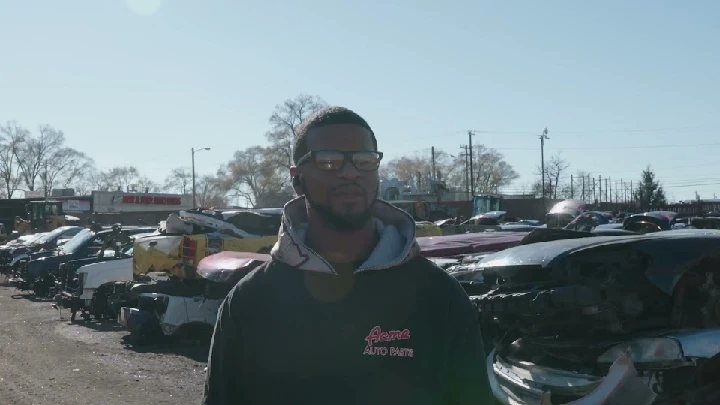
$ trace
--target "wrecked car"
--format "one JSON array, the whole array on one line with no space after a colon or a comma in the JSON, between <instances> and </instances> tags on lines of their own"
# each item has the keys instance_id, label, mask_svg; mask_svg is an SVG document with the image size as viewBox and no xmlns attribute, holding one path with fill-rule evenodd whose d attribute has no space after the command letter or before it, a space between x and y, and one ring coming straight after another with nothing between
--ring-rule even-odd
<instances>
[{"instance_id":1,"label":"wrecked car","mask_svg":"<svg viewBox=\"0 0 720 405\"><path fill-rule=\"evenodd\" d=\"M68 242L52 251L45 251L31 254L29 258L19 262L13 270L13 275L10 280L10 284L16 286L21 290L32 290L37 296L53 298L57 290L61 290L62 281L58 277L58 272L61 264L74 260L96 257L101 253L104 255L105 240L113 234L113 229L107 229L96 232L91 229L87 228L82 230ZM153 232L156 228L150 227L121 227L122 231L131 236L136 234Z\"/></svg>"},{"instance_id":2,"label":"wrecked car","mask_svg":"<svg viewBox=\"0 0 720 405\"><path fill-rule=\"evenodd\" d=\"M16 257L21 255L20 249L25 248L47 233L37 233L30 235L23 235L5 244L0 246L0 269L3 273L7 274L13 261L17 261Z\"/></svg>"},{"instance_id":3,"label":"wrecked car","mask_svg":"<svg viewBox=\"0 0 720 405\"><path fill-rule=\"evenodd\" d=\"M671 403L694 404L720 403L720 251L720 231L691 229L659 232L629 236L600 236L522 245L487 256L477 265L490 291L470 298L477 307L488 349L487 367L494 397L502 404L660 404Z\"/></svg>"},{"instance_id":4,"label":"wrecked car","mask_svg":"<svg viewBox=\"0 0 720 405\"><path fill-rule=\"evenodd\" d=\"M216 323L217 313L222 302L233 287L249 272L270 260L270 256L265 254L226 251L211 255L200 262L197 270L202 280L175 280L161 281L156 284L155 292L141 293L137 301L137 307L122 307L119 316L119 323L130 332L130 341L136 345L143 345L164 338L198 338L202 340L209 339Z\"/></svg>"},{"instance_id":5,"label":"wrecked car","mask_svg":"<svg viewBox=\"0 0 720 405\"><path fill-rule=\"evenodd\" d=\"M523 232L481 232L477 233L471 233L454 235L427 237L420 237L416 239L421 249L421 255L428 257L445 257L466 254L473 254L491 252L495 252L506 249L519 243L528 234Z\"/></svg>"},{"instance_id":6,"label":"wrecked car","mask_svg":"<svg viewBox=\"0 0 720 405\"><path fill-rule=\"evenodd\" d=\"M125 246L115 251L106 251L104 255L100 255L74 260L59 265L58 280L64 280L63 290L54 297L60 306L71 310L71 321L75 321L78 312L80 312L83 319L88 320L91 316L98 320L105 318L113 319L117 317L117 313L109 302L109 298L114 292L116 284L133 281L132 263L133 259L134 240L154 235L154 233L134 234L129 246Z\"/></svg>"},{"instance_id":7,"label":"wrecked car","mask_svg":"<svg viewBox=\"0 0 720 405\"><path fill-rule=\"evenodd\" d=\"M546 215L545 222L548 228L562 228L570 223L581 214L586 211L586 207L585 203L579 200L570 199L566 199L554 205Z\"/></svg>"},{"instance_id":8,"label":"wrecked car","mask_svg":"<svg viewBox=\"0 0 720 405\"><path fill-rule=\"evenodd\" d=\"M647 233L663 231L672 229L678 218L678 214L670 211L651 211L630 216L625 218L623 222L623 229L639 233Z\"/></svg>"},{"instance_id":9,"label":"wrecked car","mask_svg":"<svg viewBox=\"0 0 720 405\"><path fill-rule=\"evenodd\" d=\"M222 251L233 251L259 253L269 253L277 238L279 220L267 210L263 212L256 212L245 210L234 210L226 213L215 211L181 211L177 214L171 214L167 221L163 221L160 227L163 233L152 237L142 239L136 242L134 251L133 274L140 276L149 272L163 272L180 279L201 279L196 270L200 261L207 256ZM246 231L245 226L262 233L256 234Z\"/></svg>"}]
</instances>

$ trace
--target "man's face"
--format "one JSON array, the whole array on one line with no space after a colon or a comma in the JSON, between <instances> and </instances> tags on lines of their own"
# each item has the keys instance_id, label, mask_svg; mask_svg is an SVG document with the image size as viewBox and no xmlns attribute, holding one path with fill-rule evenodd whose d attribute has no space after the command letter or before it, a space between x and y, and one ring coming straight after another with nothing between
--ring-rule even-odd
<instances>
[{"instance_id":1,"label":"man's face","mask_svg":"<svg viewBox=\"0 0 720 405\"><path fill-rule=\"evenodd\" d=\"M360 170L354 166L352 161L346 154L344 164L337 170L323 170L313 158L295 168L302 179L306 200L310 207L330 225L342 230L356 230L365 225L370 219L370 211L377 197L379 180L377 170ZM356 125L338 124L311 129L306 135L308 151L325 151L352 152L375 151L371 133L366 129Z\"/></svg>"}]
</instances>

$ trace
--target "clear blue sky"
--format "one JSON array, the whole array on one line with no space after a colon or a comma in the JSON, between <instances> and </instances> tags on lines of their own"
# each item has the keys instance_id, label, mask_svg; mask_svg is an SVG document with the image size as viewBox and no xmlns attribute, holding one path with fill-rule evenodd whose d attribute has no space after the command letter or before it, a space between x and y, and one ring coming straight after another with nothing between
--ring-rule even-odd
<instances>
[{"instance_id":1,"label":"clear blue sky","mask_svg":"<svg viewBox=\"0 0 720 405\"><path fill-rule=\"evenodd\" d=\"M189 165L191 146L213 148L196 156L198 173L212 173L238 149L263 142L270 114L277 104L300 93L317 94L332 104L345 105L365 116L379 136L380 148L390 157L436 147L455 153L467 139L467 129L481 130L474 141L502 151L521 176L517 184L533 182L540 158L538 132L549 128L546 157L559 152L576 169L616 180L638 179L642 168L650 163L675 199L720 195L720 114L720 1L491 1L368 0L360 2L329 0L247 2L238 0L3 1L0 7L0 121L15 120L30 128L46 122L65 131L70 145L93 156L100 168L132 164L155 180L162 180L173 167ZM675 148L638 149L646 145L683 145Z\"/></svg>"}]
</instances>

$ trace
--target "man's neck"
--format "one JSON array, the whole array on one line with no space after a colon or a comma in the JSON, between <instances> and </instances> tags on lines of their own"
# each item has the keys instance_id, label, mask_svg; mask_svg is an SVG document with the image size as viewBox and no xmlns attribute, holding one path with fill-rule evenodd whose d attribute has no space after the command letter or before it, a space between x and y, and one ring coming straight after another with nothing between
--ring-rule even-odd
<instances>
[{"instance_id":1,"label":"man's neck","mask_svg":"<svg viewBox=\"0 0 720 405\"><path fill-rule=\"evenodd\" d=\"M348 263L366 259L371 254L377 243L378 237L375 231L372 221L362 228L355 231L339 231L311 219L308 224L306 236L306 244L328 261L336 263Z\"/></svg>"}]
</instances>

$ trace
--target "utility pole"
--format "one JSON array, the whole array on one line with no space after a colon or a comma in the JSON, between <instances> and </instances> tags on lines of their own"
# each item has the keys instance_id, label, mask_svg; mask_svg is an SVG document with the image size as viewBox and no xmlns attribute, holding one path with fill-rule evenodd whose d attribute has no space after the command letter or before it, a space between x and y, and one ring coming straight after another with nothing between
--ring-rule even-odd
<instances>
[{"instance_id":1,"label":"utility pole","mask_svg":"<svg viewBox=\"0 0 720 405\"><path fill-rule=\"evenodd\" d=\"M574 197L574 188L573 175L571 175L571 180L570 189L571 199L575 198ZM557 185L556 186L557 188Z\"/></svg>"},{"instance_id":2,"label":"utility pole","mask_svg":"<svg viewBox=\"0 0 720 405\"><path fill-rule=\"evenodd\" d=\"M631 200L633 203L634 205L635 199L633 187L633 181L631 180L630 184L630 188Z\"/></svg>"},{"instance_id":3,"label":"utility pole","mask_svg":"<svg viewBox=\"0 0 720 405\"><path fill-rule=\"evenodd\" d=\"M582 200L585 201L585 176L582 176Z\"/></svg>"},{"instance_id":4,"label":"utility pole","mask_svg":"<svg viewBox=\"0 0 720 405\"><path fill-rule=\"evenodd\" d=\"M548 132L547 128L544 128L543 133L539 136L541 143L541 168L542 182L541 181L542 192L543 204L547 209L546 204L545 174L544 167L544 143L546 139L550 138L547 136Z\"/></svg>"},{"instance_id":5,"label":"utility pole","mask_svg":"<svg viewBox=\"0 0 720 405\"><path fill-rule=\"evenodd\" d=\"M593 203L596 199L597 201L596 186L595 179L593 176L592 181L592 193Z\"/></svg>"},{"instance_id":6,"label":"utility pole","mask_svg":"<svg viewBox=\"0 0 720 405\"><path fill-rule=\"evenodd\" d=\"M472 138L474 134L473 131L468 131L468 138L469 142L468 146L469 154L469 173L470 191L473 200L475 195L473 173L473 151Z\"/></svg>"},{"instance_id":7,"label":"utility pole","mask_svg":"<svg viewBox=\"0 0 720 405\"><path fill-rule=\"evenodd\" d=\"M606 202L611 202L612 194L613 193L608 194L608 179L610 178L605 178L605 198ZM608 198L609 197L611 198Z\"/></svg>"},{"instance_id":8,"label":"utility pole","mask_svg":"<svg viewBox=\"0 0 720 405\"><path fill-rule=\"evenodd\" d=\"M469 176L468 153L468 146L466 145L461 145L460 147L463 151L464 152L460 154L464 158L465 174L464 181L465 179L465 186L466 198L471 201L473 200L470 197L470 189Z\"/></svg>"},{"instance_id":9,"label":"utility pole","mask_svg":"<svg viewBox=\"0 0 720 405\"><path fill-rule=\"evenodd\" d=\"M431 179L434 180L436 180L436 175L435 156L435 150L433 145L431 148L431 154L432 172Z\"/></svg>"},{"instance_id":10,"label":"utility pole","mask_svg":"<svg viewBox=\"0 0 720 405\"><path fill-rule=\"evenodd\" d=\"M620 200L619 201L618 188L618 183L616 180L615 185L615 203L617 204Z\"/></svg>"}]
</instances>

